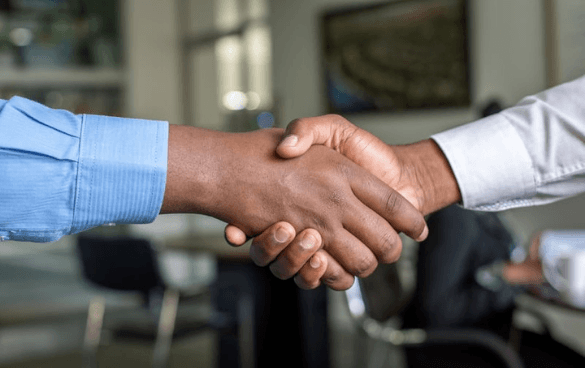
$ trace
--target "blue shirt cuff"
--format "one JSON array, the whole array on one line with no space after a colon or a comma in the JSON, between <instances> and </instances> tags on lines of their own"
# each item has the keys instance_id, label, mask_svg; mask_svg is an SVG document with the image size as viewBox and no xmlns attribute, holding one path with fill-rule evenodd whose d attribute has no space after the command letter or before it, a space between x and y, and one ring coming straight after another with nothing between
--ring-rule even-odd
<instances>
[{"instance_id":1,"label":"blue shirt cuff","mask_svg":"<svg viewBox=\"0 0 585 368\"><path fill-rule=\"evenodd\" d=\"M163 199L166 182L168 139L168 122L89 115L83 115L74 210L71 233L76 233L100 225L111 223L119 224L152 222L159 214Z\"/></svg>"}]
</instances>

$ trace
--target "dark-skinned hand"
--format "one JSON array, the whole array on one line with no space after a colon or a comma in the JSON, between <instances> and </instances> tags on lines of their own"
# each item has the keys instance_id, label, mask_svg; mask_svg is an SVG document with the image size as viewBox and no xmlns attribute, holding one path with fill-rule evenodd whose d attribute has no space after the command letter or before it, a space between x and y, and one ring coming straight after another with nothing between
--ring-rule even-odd
<instances>
[{"instance_id":1,"label":"dark-skinned hand","mask_svg":"<svg viewBox=\"0 0 585 368\"><path fill-rule=\"evenodd\" d=\"M284 158L294 158L303 155L313 145L324 145L342 154L380 179L403 196L418 210L425 214L430 213L460 200L460 195L455 179L447 161L437 145L431 140L422 141L411 145L397 146L388 145L372 134L355 126L339 115L327 115L318 117L298 119L288 125L283 141L277 146L277 153ZM318 251L312 259L312 254L295 251L289 248L299 247L292 228L280 223L269 228L252 243L250 252L253 259L255 253L269 254L259 264L274 262L273 268L283 269L290 268L287 274L297 270L295 280L301 288L315 288L322 282L334 288L341 289L330 280L329 274L337 275L340 271L335 266L323 265L323 261L328 262L331 258L323 251ZM246 241L246 236L234 224L226 226L226 239L237 247ZM290 231L284 242L277 241L275 235L277 229ZM319 264L318 271L310 267L310 261L317 257L321 262L313 262ZM410 236L416 240L421 241L426 237L427 231L417 236ZM280 252L288 254L286 263L281 260ZM296 258L293 262L291 254L295 254ZM344 279L350 276L344 275Z\"/></svg>"},{"instance_id":2,"label":"dark-skinned hand","mask_svg":"<svg viewBox=\"0 0 585 368\"><path fill-rule=\"evenodd\" d=\"M332 287L342 289L350 287L354 276L364 277L373 272L379 262L393 262L400 256L401 243L397 230L418 238L427 230L421 213L405 199L375 176L328 147L314 146L301 156L291 159L280 158L275 152L284 132L278 128L245 133L226 133L188 127L172 126L169 135L169 165L167 173L167 185L161 213L174 212L195 212L209 215L234 225L247 236L256 236L276 222L284 221L290 225L289 230L300 236L292 242L300 249L281 252L281 262L271 266L274 273L281 278L288 278L296 273L295 268L301 267L296 260L308 253L323 249L324 253L316 258L326 265L329 273L326 277ZM267 264L273 256L269 248L253 247L251 254L258 264Z\"/></svg>"}]
</instances>

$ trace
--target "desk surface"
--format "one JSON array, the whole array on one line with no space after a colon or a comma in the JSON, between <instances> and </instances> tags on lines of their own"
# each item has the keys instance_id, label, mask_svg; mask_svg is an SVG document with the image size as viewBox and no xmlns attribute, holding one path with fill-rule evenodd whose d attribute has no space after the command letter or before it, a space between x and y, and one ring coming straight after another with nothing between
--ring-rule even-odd
<instances>
[{"instance_id":1,"label":"desk surface","mask_svg":"<svg viewBox=\"0 0 585 368\"><path fill-rule=\"evenodd\" d=\"M522 294L516 298L516 303L519 308L528 311L534 311L545 317L548 323L548 327L553 338L585 356L585 311L564 307L564 306L541 300L534 296L527 294Z\"/></svg>"},{"instance_id":2,"label":"desk surface","mask_svg":"<svg viewBox=\"0 0 585 368\"><path fill-rule=\"evenodd\" d=\"M204 236L192 235L179 238L172 238L165 241L163 247L170 250L198 251L211 253L220 258L227 258L245 261L249 261L249 253L250 241L239 247L234 247L228 244L224 237L221 235L206 235Z\"/></svg>"}]
</instances>

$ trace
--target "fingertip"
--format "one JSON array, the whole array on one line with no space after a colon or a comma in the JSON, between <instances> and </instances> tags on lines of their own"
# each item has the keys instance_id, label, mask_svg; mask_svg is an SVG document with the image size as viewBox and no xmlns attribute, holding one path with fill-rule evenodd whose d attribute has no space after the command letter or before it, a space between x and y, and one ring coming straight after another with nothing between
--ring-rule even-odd
<instances>
[{"instance_id":1,"label":"fingertip","mask_svg":"<svg viewBox=\"0 0 585 368\"><path fill-rule=\"evenodd\" d=\"M249 255L253 262L257 265L263 267L274 261L284 248L288 246L295 237L296 233L295 229L289 222L282 221L272 225L254 238L250 246Z\"/></svg>"},{"instance_id":2,"label":"fingertip","mask_svg":"<svg viewBox=\"0 0 585 368\"><path fill-rule=\"evenodd\" d=\"M321 253L327 258L327 263L326 268L320 277L320 281L328 287L334 290L341 291L349 289L353 285L355 277L344 269L330 254L322 250L318 252Z\"/></svg>"},{"instance_id":3,"label":"fingertip","mask_svg":"<svg viewBox=\"0 0 585 368\"><path fill-rule=\"evenodd\" d=\"M320 249L322 242L321 234L315 229L310 228L306 229L299 234L302 239L299 244L302 247L307 250L312 249Z\"/></svg>"},{"instance_id":4,"label":"fingertip","mask_svg":"<svg viewBox=\"0 0 585 368\"><path fill-rule=\"evenodd\" d=\"M305 118L301 119L297 119L288 124L284 135L276 150L278 155L283 158L292 158L297 157L305 153L314 143L314 127L308 124L310 122Z\"/></svg>"},{"instance_id":5,"label":"fingertip","mask_svg":"<svg viewBox=\"0 0 585 368\"><path fill-rule=\"evenodd\" d=\"M294 280L295 284L300 288L304 290L311 290L315 289L321 285L320 279L312 283L306 283L302 278L300 275L295 275Z\"/></svg>"},{"instance_id":6,"label":"fingertip","mask_svg":"<svg viewBox=\"0 0 585 368\"><path fill-rule=\"evenodd\" d=\"M425 226L422 232L416 240L416 241L421 242L425 240L428 236L429 234L429 230L428 225L425 224Z\"/></svg>"},{"instance_id":7,"label":"fingertip","mask_svg":"<svg viewBox=\"0 0 585 368\"><path fill-rule=\"evenodd\" d=\"M334 282L329 281L331 280L322 280L322 282L326 284L330 289L337 291L344 291L350 289L353 285L355 283L356 277L350 277L352 278L347 278Z\"/></svg>"},{"instance_id":8,"label":"fingertip","mask_svg":"<svg viewBox=\"0 0 585 368\"><path fill-rule=\"evenodd\" d=\"M283 138L279 145L283 147L294 147L298 144L299 138L296 134L288 134Z\"/></svg>"},{"instance_id":9,"label":"fingertip","mask_svg":"<svg viewBox=\"0 0 585 368\"><path fill-rule=\"evenodd\" d=\"M327 256L325 255L323 250L318 250L301 269L294 278L294 280L298 287L307 290L315 289L321 285L321 279L327 270L328 266Z\"/></svg>"},{"instance_id":10,"label":"fingertip","mask_svg":"<svg viewBox=\"0 0 585 368\"><path fill-rule=\"evenodd\" d=\"M309 263L310 267L314 269L325 268L327 267L327 258L319 252L318 252L313 255L309 261Z\"/></svg>"},{"instance_id":11,"label":"fingertip","mask_svg":"<svg viewBox=\"0 0 585 368\"><path fill-rule=\"evenodd\" d=\"M283 221L277 223L272 227L271 232L272 230L274 240L278 243L284 243L294 238L296 234L294 227L290 223Z\"/></svg>"},{"instance_id":12,"label":"fingertip","mask_svg":"<svg viewBox=\"0 0 585 368\"><path fill-rule=\"evenodd\" d=\"M278 264L272 263L269 266L269 268L272 274L277 278L281 280L285 280L289 278L291 276L287 276L285 273L281 272L281 266L280 268Z\"/></svg>"},{"instance_id":13,"label":"fingertip","mask_svg":"<svg viewBox=\"0 0 585 368\"><path fill-rule=\"evenodd\" d=\"M240 229L234 225L228 224L225 228L224 233L225 239L230 245L234 247L238 247L244 244L248 239L245 233Z\"/></svg>"},{"instance_id":14,"label":"fingertip","mask_svg":"<svg viewBox=\"0 0 585 368\"><path fill-rule=\"evenodd\" d=\"M276 149L278 155L283 158L291 158L296 157L305 152L299 149L299 137L294 134L290 134L285 136L279 144Z\"/></svg>"}]
</instances>

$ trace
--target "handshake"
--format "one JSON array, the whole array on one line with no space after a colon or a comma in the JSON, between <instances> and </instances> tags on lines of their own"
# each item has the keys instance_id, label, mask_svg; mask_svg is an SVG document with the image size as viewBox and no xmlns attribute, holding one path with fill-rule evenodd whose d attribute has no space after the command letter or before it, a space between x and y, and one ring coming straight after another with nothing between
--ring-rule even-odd
<instances>
[{"instance_id":1,"label":"handshake","mask_svg":"<svg viewBox=\"0 0 585 368\"><path fill-rule=\"evenodd\" d=\"M225 230L226 238L232 245L240 246L250 237L254 237L250 250L251 259L260 266L268 265L275 276L282 279L294 278L299 288L312 289L323 283L337 291L351 287L355 277L366 277L374 271L378 264L394 262L399 258L402 247L399 231L420 242L427 237L428 230L423 216L460 200L457 183L446 159L437 145L431 139L404 146L390 146L336 114L318 117L295 120L285 129L268 129L245 133L228 133L181 126L171 126L169 134L169 152L166 190L161 213L178 212L195 212L209 215L229 223Z\"/></svg>"}]
</instances>

